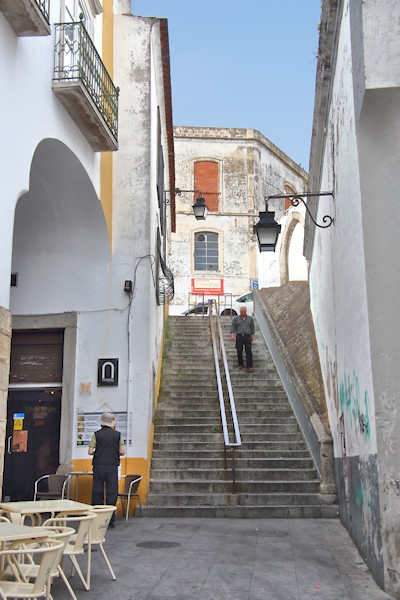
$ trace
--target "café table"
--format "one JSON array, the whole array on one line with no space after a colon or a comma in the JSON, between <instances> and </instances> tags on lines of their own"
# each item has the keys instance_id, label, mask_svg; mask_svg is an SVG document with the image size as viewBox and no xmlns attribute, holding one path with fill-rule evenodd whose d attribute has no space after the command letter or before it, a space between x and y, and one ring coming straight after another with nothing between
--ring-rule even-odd
<instances>
[{"instance_id":1,"label":"caf\u00e9 table","mask_svg":"<svg viewBox=\"0 0 400 600\"><path fill-rule=\"evenodd\" d=\"M52 535L45 527L35 527L14 523L0 522L0 544L9 541L34 540L42 538L46 538Z\"/></svg>"},{"instance_id":2,"label":"caf\u00e9 table","mask_svg":"<svg viewBox=\"0 0 400 600\"><path fill-rule=\"evenodd\" d=\"M12 523L23 524L26 517L31 516L33 523L36 515L40 524L42 519L41 515L48 512L53 518L57 513L66 512L70 514L78 514L87 511L92 510L94 506L67 499L54 499L52 500L20 501L8 502L0 502L0 512L5 513Z\"/></svg>"},{"instance_id":3,"label":"caf\u00e9 table","mask_svg":"<svg viewBox=\"0 0 400 600\"><path fill-rule=\"evenodd\" d=\"M44 527L33 527L15 523L0 522L0 550L4 549L8 542L30 542L54 536L53 533ZM0 560L0 573L2 573L4 565L2 560Z\"/></svg>"},{"instance_id":4,"label":"caf\u00e9 table","mask_svg":"<svg viewBox=\"0 0 400 600\"><path fill-rule=\"evenodd\" d=\"M68 473L70 476L75 478L75 501L78 501L78 493L79 477L86 476L93 476L93 471L73 471Z\"/></svg>"}]
</instances>

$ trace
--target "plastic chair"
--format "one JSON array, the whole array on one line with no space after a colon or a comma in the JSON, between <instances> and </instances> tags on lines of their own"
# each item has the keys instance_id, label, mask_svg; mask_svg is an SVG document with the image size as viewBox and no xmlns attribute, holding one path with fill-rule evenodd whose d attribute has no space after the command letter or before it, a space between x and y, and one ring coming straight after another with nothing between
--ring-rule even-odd
<instances>
[{"instance_id":1,"label":"plastic chair","mask_svg":"<svg viewBox=\"0 0 400 600\"><path fill-rule=\"evenodd\" d=\"M121 477L125 479L125 487L123 492L119 492L118 495L117 501L120 500L123 507L124 500L126 503L126 513L125 520L128 520L130 504L131 499L136 499L138 502L141 511L141 505L140 498L137 492L142 476L137 474L127 474Z\"/></svg>"},{"instance_id":2,"label":"plastic chair","mask_svg":"<svg viewBox=\"0 0 400 600\"><path fill-rule=\"evenodd\" d=\"M92 523L91 528L91 546L98 546L102 554L113 580L116 580L116 576L109 561L108 557L103 546L105 540L105 536L112 516L116 509L116 507L111 505L94 505L92 511L96 513L96 517Z\"/></svg>"},{"instance_id":3,"label":"plastic chair","mask_svg":"<svg viewBox=\"0 0 400 600\"><path fill-rule=\"evenodd\" d=\"M49 531L52 540L62 541L63 545L63 553L71 536L75 533L75 529L71 527L59 526L52 526L48 525L46 527ZM18 565L18 570L21 575L26 581L36 577L39 569L39 565L29 555L26 562ZM54 564L52 572L50 574L51 580L55 577L61 577L63 580L73 600L78 600L72 589L59 562ZM21 544L17 541L14 547L20 547L32 549L32 554L37 546L37 544ZM9 565L3 570L2 577L11 575L13 574ZM50 590L48 587L47 600L51 600Z\"/></svg>"},{"instance_id":4,"label":"plastic chair","mask_svg":"<svg viewBox=\"0 0 400 600\"><path fill-rule=\"evenodd\" d=\"M72 564L72 574L76 571L84 586L87 591L90 589L91 552L91 525L96 516L95 511L89 511L84 514L74 515L59 515L56 517L47 519L43 525L52 527L63 526L71 526L77 529L76 533L70 537L63 553L63 557L69 557ZM88 539L87 564L87 574L85 579L80 566L77 560L77 556L84 554L84 546L86 539Z\"/></svg>"},{"instance_id":5,"label":"plastic chair","mask_svg":"<svg viewBox=\"0 0 400 600\"><path fill-rule=\"evenodd\" d=\"M5 550L0 550L0 557L5 560L11 572L15 578L15 581L0 581L0 589L6 599L10 598L17 599L29 599L46 597L50 598L51 578L51 573L53 573L56 565L60 562L62 555L64 546L63 542L53 539L48 539L32 548L24 548L18 543L15 548L10 547ZM33 562L33 555L39 559L38 569L36 570L36 574L30 577L34 581L28 582L22 572L20 567L24 566L23 560L28 558Z\"/></svg>"},{"instance_id":6,"label":"plastic chair","mask_svg":"<svg viewBox=\"0 0 400 600\"><path fill-rule=\"evenodd\" d=\"M47 475L43 475L35 481L34 488L34 501L42 499L63 499L69 496L69 485L71 477L70 475L62 474L51 474Z\"/></svg>"}]
</instances>

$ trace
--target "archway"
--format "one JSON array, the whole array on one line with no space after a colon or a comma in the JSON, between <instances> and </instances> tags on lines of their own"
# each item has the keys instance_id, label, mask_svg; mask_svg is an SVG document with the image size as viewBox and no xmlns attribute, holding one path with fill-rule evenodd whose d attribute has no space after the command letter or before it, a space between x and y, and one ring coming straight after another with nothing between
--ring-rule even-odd
<instances>
[{"instance_id":1,"label":"archway","mask_svg":"<svg viewBox=\"0 0 400 600\"><path fill-rule=\"evenodd\" d=\"M37 146L31 165L29 190L17 202L15 213L12 264L12 271L15 275L15 287L11 287L10 308L14 314L44 314L87 309L98 303L101 291L105 289L110 260L110 247L106 223L100 201L89 176L76 156L60 141L53 139L45 139Z\"/></svg>"},{"instance_id":2,"label":"archway","mask_svg":"<svg viewBox=\"0 0 400 600\"><path fill-rule=\"evenodd\" d=\"M281 286L291 280L308 280L308 271L306 259L303 255L304 227L305 222L302 214L297 211L289 211L282 237L280 252L280 274Z\"/></svg>"}]
</instances>

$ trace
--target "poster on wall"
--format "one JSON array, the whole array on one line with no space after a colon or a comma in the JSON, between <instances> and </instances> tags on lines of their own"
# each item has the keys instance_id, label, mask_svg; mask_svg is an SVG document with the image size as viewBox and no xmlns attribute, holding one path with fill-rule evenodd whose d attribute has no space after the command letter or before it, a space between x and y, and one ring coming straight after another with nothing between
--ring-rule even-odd
<instances>
[{"instance_id":1,"label":"poster on wall","mask_svg":"<svg viewBox=\"0 0 400 600\"><path fill-rule=\"evenodd\" d=\"M76 446L88 446L93 433L101 428L99 421L103 412L83 412L77 414L76 429ZM113 412L116 418L116 428L121 434L126 444L127 436L127 412Z\"/></svg>"},{"instance_id":2,"label":"poster on wall","mask_svg":"<svg viewBox=\"0 0 400 600\"><path fill-rule=\"evenodd\" d=\"M13 432L11 450L12 452L25 453L27 452L28 440L28 430L14 430Z\"/></svg>"}]
</instances>

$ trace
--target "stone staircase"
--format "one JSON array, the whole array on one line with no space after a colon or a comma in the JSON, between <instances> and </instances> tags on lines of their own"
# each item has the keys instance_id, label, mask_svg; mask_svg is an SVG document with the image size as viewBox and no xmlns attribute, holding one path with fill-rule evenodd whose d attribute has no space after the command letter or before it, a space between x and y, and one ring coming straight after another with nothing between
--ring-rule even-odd
<instances>
[{"instance_id":1,"label":"stone staircase","mask_svg":"<svg viewBox=\"0 0 400 600\"><path fill-rule=\"evenodd\" d=\"M292 517L338 517L337 496L320 494L316 470L262 336L257 330L253 345L254 369L252 373L237 369L236 351L230 337L231 317L222 317L224 337L243 446L235 450L236 482L233 486L230 454L225 469L223 440L218 395L208 317L199 316L183 317L169 317L169 325L172 342L163 364L161 391L157 410L149 493L142 514L148 516L283 518Z\"/></svg>"}]
</instances>

